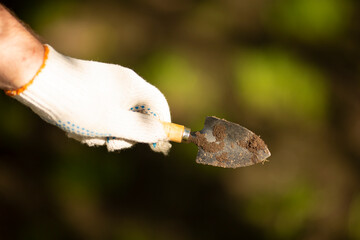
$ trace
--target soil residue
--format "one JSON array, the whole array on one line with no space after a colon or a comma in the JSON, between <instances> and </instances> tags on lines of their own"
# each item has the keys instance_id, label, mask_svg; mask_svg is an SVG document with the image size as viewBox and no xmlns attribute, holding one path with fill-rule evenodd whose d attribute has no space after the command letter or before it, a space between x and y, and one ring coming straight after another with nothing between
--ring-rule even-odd
<instances>
[{"instance_id":1,"label":"soil residue","mask_svg":"<svg viewBox=\"0 0 360 240\"><path fill-rule=\"evenodd\" d=\"M228 153L224 152L224 153L219 154L221 155L216 156L216 160L220 162L227 162L229 160L228 157Z\"/></svg>"},{"instance_id":2,"label":"soil residue","mask_svg":"<svg viewBox=\"0 0 360 240\"><path fill-rule=\"evenodd\" d=\"M258 161L257 156L257 152L260 150L266 149L267 147L263 140L258 136L255 134L254 134L250 136L247 141L239 141L238 139L237 144L241 147L245 148L248 150L253 154L252 159L251 157L252 162L257 163Z\"/></svg>"},{"instance_id":3,"label":"soil residue","mask_svg":"<svg viewBox=\"0 0 360 240\"><path fill-rule=\"evenodd\" d=\"M201 134L200 132L196 132L196 137L190 136L188 140L188 141L194 143L198 146L202 148L205 152L213 153L221 151L224 147L224 142L216 143L218 142L208 142L205 136L205 134Z\"/></svg>"},{"instance_id":4,"label":"soil residue","mask_svg":"<svg viewBox=\"0 0 360 240\"><path fill-rule=\"evenodd\" d=\"M196 137L190 136L188 140L188 141L194 143L198 146L202 148L205 152L214 153L221 151L224 147L224 143L223 141L226 137L227 136L226 131L226 127L223 125L218 124L213 127L213 133L212 133L216 140L215 142L208 142L205 136L206 135L199 132L195 132Z\"/></svg>"},{"instance_id":5,"label":"soil residue","mask_svg":"<svg viewBox=\"0 0 360 240\"><path fill-rule=\"evenodd\" d=\"M216 139L216 141L223 141L226 137L227 136L226 131L226 127L224 125L218 124L213 127L213 135Z\"/></svg>"}]
</instances>

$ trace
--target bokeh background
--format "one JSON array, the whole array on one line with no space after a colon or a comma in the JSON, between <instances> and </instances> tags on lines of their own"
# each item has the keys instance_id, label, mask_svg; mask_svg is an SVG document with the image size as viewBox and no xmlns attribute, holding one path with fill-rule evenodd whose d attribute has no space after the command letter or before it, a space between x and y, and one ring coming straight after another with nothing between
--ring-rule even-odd
<instances>
[{"instance_id":1,"label":"bokeh background","mask_svg":"<svg viewBox=\"0 0 360 240\"><path fill-rule=\"evenodd\" d=\"M161 90L168 99L173 121L200 130L206 116L213 115L238 123L261 135L273 154L267 163L239 169L225 169L195 164L197 148L189 144L174 144L169 156L165 157L150 150L148 146L139 144L131 149L115 153L108 153L105 148L90 148L66 137L61 130L44 122L28 108L0 93L0 239L109 239L143 240L154 239L192 240L198 239L360 239L360 2L356 0L240 0L206 1L184 0L84 1L78 0L30 1L11 0L2 2L33 29L43 41L50 44L60 52L73 57L115 63L131 68Z\"/></svg>"}]
</instances>

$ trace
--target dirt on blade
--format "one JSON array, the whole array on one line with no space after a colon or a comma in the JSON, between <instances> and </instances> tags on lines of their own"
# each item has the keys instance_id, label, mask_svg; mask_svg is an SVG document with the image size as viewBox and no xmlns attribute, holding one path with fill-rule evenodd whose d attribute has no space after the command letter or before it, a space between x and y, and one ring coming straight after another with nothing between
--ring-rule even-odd
<instances>
[{"instance_id":1,"label":"dirt on blade","mask_svg":"<svg viewBox=\"0 0 360 240\"><path fill-rule=\"evenodd\" d=\"M218 142L208 142L205 136L205 134L201 134L200 132L196 132L196 137L190 136L188 140L188 141L194 143L198 146L202 148L205 152L213 153L221 151L224 147L224 142L216 143Z\"/></svg>"},{"instance_id":2,"label":"dirt on blade","mask_svg":"<svg viewBox=\"0 0 360 240\"><path fill-rule=\"evenodd\" d=\"M220 162L225 162L229 161L228 157L228 153L224 152L220 154L221 155L216 156L216 160Z\"/></svg>"},{"instance_id":3,"label":"dirt on blade","mask_svg":"<svg viewBox=\"0 0 360 240\"><path fill-rule=\"evenodd\" d=\"M250 151L253 155L251 160L255 163L261 162L260 161L257 157L257 152L260 150L266 149L267 147L267 146L261 138L255 134L253 134L246 139L248 140L242 141L238 140L237 143L239 146L245 148Z\"/></svg>"},{"instance_id":4,"label":"dirt on blade","mask_svg":"<svg viewBox=\"0 0 360 240\"><path fill-rule=\"evenodd\" d=\"M226 131L226 127L224 125L218 124L213 127L213 135L216 139L216 141L222 141L226 138L227 134Z\"/></svg>"},{"instance_id":5,"label":"dirt on blade","mask_svg":"<svg viewBox=\"0 0 360 240\"><path fill-rule=\"evenodd\" d=\"M226 127L222 125L215 125L213 128L213 135L217 141L213 142L208 142L206 138L205 134L198 132L195 133L196 137L190 136L188 140L188 141L194 143L198 146L202 148L205 152L214 153L221 151L224 147L224 143L223 141L226 137L227 136L226 131Z\"/></svg>"}]
</instances>

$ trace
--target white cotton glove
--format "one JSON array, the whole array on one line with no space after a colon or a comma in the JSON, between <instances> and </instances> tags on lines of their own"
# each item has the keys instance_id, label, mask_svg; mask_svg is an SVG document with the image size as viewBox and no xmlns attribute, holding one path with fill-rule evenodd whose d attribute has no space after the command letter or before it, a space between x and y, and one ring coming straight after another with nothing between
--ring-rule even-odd
<instances>
[{"instance_id":1,"label":"white cotton glove","mask_svg":"<svg viewBox=\"0 0 360 240\"><path fill-rule=\"evenodd\" d=\"M49 45L44 45L49 49L48 56L44 67L35 78L32 84L28 86L26 90L13 97L28 106L44 120L59 127L68 133L68 136L87 144L91 146L106 145L109 151L117 150L131 147L135 142L149 143L153 150L167 154L171 146L168 141L162 125L160 121L171 122L169 107L163 94L155 87L147 82L130 69L117 65L76 59L65 56L57 52Z\"/></svg>"}]
</instances>

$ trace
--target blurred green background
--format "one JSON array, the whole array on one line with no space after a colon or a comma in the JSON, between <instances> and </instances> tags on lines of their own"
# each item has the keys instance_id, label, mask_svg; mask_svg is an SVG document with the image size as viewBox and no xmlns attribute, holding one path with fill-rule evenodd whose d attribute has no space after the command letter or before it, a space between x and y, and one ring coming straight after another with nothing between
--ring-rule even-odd
<instances>
[{"instance_id":1,"label":"blurred green background","mask_svg":"<svg viewBox=\"0 0 360 240\"><path fill-rule=\"evenodd\" d=\"M198 239L360 239L360 3L356 0L234 0L213 1L177 0L72 1L68 0L48 1L43 0L31 1L10 0L2 2L33 29L42 39L64 54L74 57L116 63L133 69L165 94L170 106L173 121L200 130L206 116L213 115L238 123L252 130L264 139L272 153L270 162L241 169L225 169L195 164L197 148L189 144L174 144L169 156L153 153L148 146L139 144L131 149L115 153L108 153L105 148L90 148L66 137L61 130L44 122L28 108L0 93L0 239L109 239L143 240L154 239L192 240Z\"/></svg>"}]
</instances>

